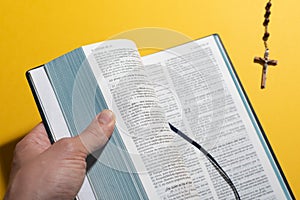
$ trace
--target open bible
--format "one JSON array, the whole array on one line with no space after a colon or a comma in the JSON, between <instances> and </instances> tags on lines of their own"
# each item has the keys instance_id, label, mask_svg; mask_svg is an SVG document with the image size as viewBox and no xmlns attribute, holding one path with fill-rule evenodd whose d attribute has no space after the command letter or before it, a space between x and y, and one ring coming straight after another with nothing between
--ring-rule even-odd
<instances>
[{"instance_id":1,"label":"open bible","mask_svg":"<svg viewBox=\"0 0 300 200\"><path fill-rule=\"evenodd\" d=\"M231 179L240 195L241 199L295 199L256 116L243 89L219 37L215 34L156 53L141 58L134 42L127 40L111 40L84 46L74 50L42 66L29 70L26 74L50 139L54 142L64 137L72 137L83 131L97 113L107 108L116 114L116 127L112 136L104 148L90 155L87 160L89 166L84 183L78 195L78 199L233 199L234 197L230 187L201 152L170 130L168 123L172 124L203 146L218 162Z\"/></svg>"}]
</instances>

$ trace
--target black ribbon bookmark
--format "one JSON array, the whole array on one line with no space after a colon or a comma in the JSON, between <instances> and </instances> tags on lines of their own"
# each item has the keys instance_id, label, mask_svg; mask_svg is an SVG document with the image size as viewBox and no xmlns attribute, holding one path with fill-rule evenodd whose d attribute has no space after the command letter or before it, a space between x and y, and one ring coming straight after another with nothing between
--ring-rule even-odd
<instances>
[{"instance_id":1,"label":"black ribbon bookmark","mask_svg":"<svg viewBox=\"0 0 300 200\"><path fill-rule=\"evenodd\" d=\"M235 186L228 175L226 173L212 156L199 144L193 140L185 134L169 123L169 125L172 131L176 133L188 142L200 150L207 158L219 173L223 178L229 185L233 191L235 196L235 198L236 200L240 200L240 197L238 192Z\"/></svg>"}]
</instances>

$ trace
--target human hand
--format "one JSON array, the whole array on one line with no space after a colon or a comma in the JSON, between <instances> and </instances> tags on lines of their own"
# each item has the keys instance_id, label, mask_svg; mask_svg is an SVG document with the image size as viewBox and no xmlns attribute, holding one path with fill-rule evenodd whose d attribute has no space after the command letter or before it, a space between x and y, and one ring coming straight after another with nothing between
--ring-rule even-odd
<instances>
[{"instance_id":1,"label":"human hand","mask_svg":"<svg viewBox=\"0 0 300 200\"><path fill-rule=\"evenodd\" d=\"M38 125L16 145L8 188L5 198L6 200L17 199L40 199L44 200L51 199L66 199L70 200L75 198L83 182L86 172L86 158L88 154L104 146L110 137L113 131L115 123L115 118L113 112L106 110L101 112L81 134L75 137L62 139L51 145L44 127L42 123Z\"/></svg>"}]
</instances>

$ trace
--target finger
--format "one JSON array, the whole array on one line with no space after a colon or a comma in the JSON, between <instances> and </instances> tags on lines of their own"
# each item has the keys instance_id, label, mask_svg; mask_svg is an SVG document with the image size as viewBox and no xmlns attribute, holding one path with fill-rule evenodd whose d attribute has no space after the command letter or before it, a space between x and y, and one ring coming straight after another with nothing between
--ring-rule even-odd
<instances>
[{"instance_id":1,"label":"finger","mask_svg":"<svg viewBox=\"0 0 300 200\"><path fill-rule=\"evenodd\" d=\"M80 142L84 150L87 154L95 151L103 147L106 143L110 137L114 129L115 123L115 117L113 113L109 110L104 110L99 114L98 114L94 120L91 123L81 134L76 137L76 139L80 140Z\"/></svg>"},{"instance_id":2,"label":"finger","mask_svg":"<svg viewBox=\"0 0 300 200\"><path fill-rule=\"evenodd\" d=\"M13 162L16 168L20 167L21 166L43 152L51 146L50 142L43 124L41 123L35 127L16 145L14 153L14 162Z\"/></svg>"},{"instance_id":3,"label":"finger","mask_svg":"<svg viewBox=\"0 0 300 200\"><path fill-rule=\"evenodd\" d=\"M39 123L38 125L34 127L26 137L31 141L37 146L41 147L45 149L49 148L51 145L50 141L47 134L46 130L43 123Z\"/></svg>"},{"instance_id":4,"label":"finger","mask_svg":"<svg viewBox=\"0 0 300 200\"><path fill-rule=\"evenodd\" d=\"M51 146L51 145L49 140L44 126L43 123L40 123L31 130L16 146L16 151L21 151L27 155L32 153L38 154L42 152Z\"/></svg>"}]
</instances>

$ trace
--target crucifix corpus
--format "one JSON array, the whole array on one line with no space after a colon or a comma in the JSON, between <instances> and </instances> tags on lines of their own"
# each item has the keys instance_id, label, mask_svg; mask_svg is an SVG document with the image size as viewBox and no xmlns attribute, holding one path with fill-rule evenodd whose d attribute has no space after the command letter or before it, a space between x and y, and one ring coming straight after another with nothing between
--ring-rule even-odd
<instances>
[{"instance_id":1,"label":"crucifix corpus","mask_svg":"<svg viewBox=\"0 0 300 200\"><path fill-rule=\"evenodd\" d=\"M277 64L277 60L270 60L269 57L269 49L267 43L270 34L268 31L268 25L270 21L269 18L271 13L270 9L272 5L271 0L269 0L265 8L266 12L264 16L265 20L264 19L263 26L265 27L265 31L262 40L263 38L265 49L264 57L263 58L259 57L255 57L254 60L255 63L257 63L261 64L263 68L262 69L261 85L261 89L264 89L266 86L266 81L267 69L269 65L272 66L276 66Z\"/></svg>"}]
</instances>

